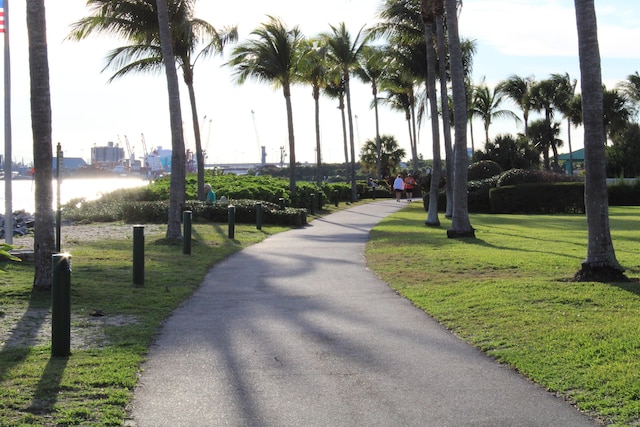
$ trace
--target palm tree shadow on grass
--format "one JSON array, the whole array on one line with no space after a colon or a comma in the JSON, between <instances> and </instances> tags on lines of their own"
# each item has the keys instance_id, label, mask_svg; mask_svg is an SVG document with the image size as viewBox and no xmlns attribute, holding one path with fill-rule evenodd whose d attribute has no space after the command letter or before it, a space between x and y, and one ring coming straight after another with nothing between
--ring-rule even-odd
<instances>
[{"instance_id":1,"label":"palm tree shadow on grass","mask_svg":"<svg viewBox=\"0 0 640 427\"><path fill-rule=\"evenodd\" d=\"M38 332L44 325L50 314L50 300L49 293L34 289L31 293L27 309L12 330L9 338L5 341L4 346L0 354L0 379L5 379L6 375L15 367L23 363L38 343ZM68 361L68 357L60 358L51 357L42 373L30 405L24 410L36 414L47 414L52 412L56 403L62 377Z\"/></svg>"}]
</instances>

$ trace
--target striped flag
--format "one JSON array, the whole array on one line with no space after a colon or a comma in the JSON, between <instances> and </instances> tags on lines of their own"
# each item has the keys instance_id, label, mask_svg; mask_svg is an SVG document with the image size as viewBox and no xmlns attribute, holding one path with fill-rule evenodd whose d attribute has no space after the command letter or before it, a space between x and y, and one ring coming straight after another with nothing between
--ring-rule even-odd
<instances>
[{"instance_id":1,"label":"striped flag","mask_svg":"<svg viewBox=\"0 0 640 427\"><path fill-rule=\"evenodd\" d=\"M4 0L0 0L0 33L4 33L5 29L5 25L4 8Z\"/></svg>"}]
</instances>

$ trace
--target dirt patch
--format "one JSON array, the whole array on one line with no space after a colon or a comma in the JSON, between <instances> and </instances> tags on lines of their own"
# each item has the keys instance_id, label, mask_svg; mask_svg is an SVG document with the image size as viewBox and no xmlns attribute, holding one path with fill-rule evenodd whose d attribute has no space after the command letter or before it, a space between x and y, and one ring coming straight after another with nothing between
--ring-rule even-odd
<instances>
[{"instance_id":1,"label":"dirt patch","mask_svg":"<svg viewBox=\"0 0 640 427\"><path fill-rule=\"evenodd\" d=\"M0 351L10 348L24 348L51 344L51 310L47 308L40 308L18 309L7 306L0 317ZM100 348L108 344L108 338L104 332L105 326L122 326L137 323L137 316L127 315L116 315L92 316L88 314L71 314L71 350L78 350Z\"/></svg>"},{"instance_id":2,"label":"dirt patch","mask_svg":"<svg viewBox=\"0 0 640 427\"><path fill-rule=\"evenodd\" d=\"M18 308L9 306L0 308L0 351L7 348L49 345L51 341L51 310L40 308ZM104 330L106 326L120 326L132 324L139 320L135 316L115 315L91 316L97 313L72 313L71 320L71 349L75 350L101 347L109 343ZM133 224L97 223L84 225L66 225L61 228L61 243L62 251L79 243L108 239L133 239ZM26 252L33 251L33 235L14 237L13 242L14 247ZM161 233L166 230L166 225L158 224L145 225L145 235Z\"/></svg>"}]
</instances>

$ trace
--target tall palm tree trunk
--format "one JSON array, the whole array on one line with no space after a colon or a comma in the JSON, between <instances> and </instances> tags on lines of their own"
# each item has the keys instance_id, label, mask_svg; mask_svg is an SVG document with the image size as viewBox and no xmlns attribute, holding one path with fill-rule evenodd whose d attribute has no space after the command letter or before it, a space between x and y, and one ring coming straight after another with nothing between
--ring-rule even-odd
<instances>
[{"instance_id":1,"label":"tall palm tree trunk","mask_svg":"<svg viewBox=\"0 0 640 427\"><path fill-rule=\"evenodd\" d=\"M290 192L292 199L296 197L296 167L295 142L293 120L293 113L291 99L290 86L288 82L285 82L283 86L283 91L286 103L287 119L289 147L290 171Z\"/></svg>"},{"instance_id":2,"label":"tall palm tree trunk","mask_svg":"<svg viewBox=\"0 0 640 427\"><path fill-rule=\"evenodd\" d=\"M168 6L166 0L157 0L159 30L167 80L170 116L170 125L172 140L172 160L170 182L170 194L168 220L166 235L167 239L182 239L181 224L181 216L185 198L185 149L183 133L178 78L175 66L169 22Z\"/></svg>"},{"instance_id":3,"label":"tall palm tree trunk","mask_svg":"<svg viewBox=\"0 0 640 427\"><path fill-rule=\"evenodd\" d=\"M342 127L344 147L345 165L345 169L348 170L349 164L348 143L347 126L345 113L345 109L344 96L341 94L339 108L341 113Z\"/></svg>"},{"instance_id":4,"label":"tall palm tree trunk","mask_svg":"<svg viewBox=\"0 0 640 427\"><path fill-rule=\"evenodd\" d=\"M382 170L381 147L381 141L379 127L379 117L377 89L377 85L375 83L373 86L374 107L375 119L376 141L376 146L377 168L377 176L380 180L382 177Z\"/></svg>"},{"instance_id":5,"label":"tall palm tree trunk","mask_svg":"<svg viewBox=\"0 0 640 427\"><path fill-rule=\"evenodd\" d=\"M197 196L198 200L205 200L206 196L204 192L204 179L205 172L204 153L202 148L201 135L196 101L193 83L191 79L191 82L187 84L189 95L194 133L197 168Z\"/></svg>"},{"instance_id":6,"label":"tall palm tree trunk","mask_svg":"<svg viewBox=\"0 0 640 427\"><path fill-rule=\"evenodd\" d=\"M412 157L412 169L417 172L419 169L417 143L418 145L417 131L417 127L415 111L415 99L412 98L413 100L410 107L411 111L412 129L411 149Z\"/></svg>"},{"instance_id":7,"label":"tall palm tree trunk","mask_svg":"<svg viewBox=\"0 0 640 427\"><path fill-rule=\"evenodd\" d=\"M467 105L462 53L458 30L457 9L457 0L445 0L449 39L450 63L454 107L455 147L455 167L453 213L451 227L447 232L448 238L469 237L475 237L474 230L471 226L468 213L468 169L467 140L466 136L467 124Z\"/></svg>"},{"instance_id":8,"label":"tall palm tree trunk","mask_svg":"<svg viewBox=\"0 0 640 427\"><path fill-rule=\"evenodd\" d=\"M353 123L350 88L350 78L348 69L344 69L345 89L349 130L350 152L351 159L350 160L350 169L351 191L351 202L353 203L357 201L356 166L355 157L355 147Z\"/></svg>"},{"instance_id":9,"label":"tall palm tree trunk","mask_svg":"<svg viewBox=\"0 0 640 427\"><path fill-rule=\"evenodd\" d=\"M597 32L597 22L593 0L575 0L576 17L579 45L579 56L581 75L582 109L583 113L585 162L585 204L587 220L588 238L587 257L582 263L582 270L578 274L582 279L589 280L597 279L597 275L606 271L620 277L624 277L622 268L616 258L610 233L608 210L608 197L606 183L605 142L603 138L603 92L601 76L601 65Z\"/></svg>"},{"instance_id":10,"label":"tall palm tree trunk","mask_svg":"<svg viewBox=\"0 0 640 427\"><path fill-rule=\"evenodd\" d=\"M313 90L314 105L315 111L315 122L316 144L316 162L317 166L316 183L319 187L322 183L322 162L321 145L320 122L320 108L319 99L320 93L319 86L315 86Z\"/></svg>"},{"instance_id":11,"label":"tall palm tree trunk","mask_svg":"<svg viewBox=\"0 0 640 427\"><path fill-rule=\"evenodd\" d=\"M52 206L53 202L51 189L52 175L52 117L50 95L49 71L46 32L46 17L44 0L27 0L27 25L29 44L29 59L31 98L31 114L35 177L35 221L34 254L35 261L34 288L39 289L50 289L52 278L52 254L55 248L54 224Z\"/></svg>"},{"instance_id":12,"label":"tall palm tree trunk","mask_svg":"<svg viewBox=\"0 0 640 427\"><path fill-rule=\"evenodd\" d=\"M436 0L436 28L438 52L440 53L439 66L440 95L445 153L445 168L446 178L445 182L446 204L445 216L451 219L453 206L454 159L453 149L451 135L450 111L449 108L447 82L446 59L446 39L444 33L444 5L443 0Z\"/></svg>"},{"instance_id":13,"label":"tall palm tree trunk","mask_svg":"<svg viewBox=\"0 0 640 427\"><path fill-rule=\"evenodd\" d=\"M440 222L438 216L438 199L439 185L441 173L441 163L439 121L436 87L436 56L434 47L433 32L434 15L433 4L428 0L422 0L422 17L424 24L426 49L427 53L427 62L426 66L427 74L427 91L430 107L432 134L433 158L432 170L429 195L429 201L428 214L425 223L428 226L440 226Z\"/></svg>"}]
</instances>

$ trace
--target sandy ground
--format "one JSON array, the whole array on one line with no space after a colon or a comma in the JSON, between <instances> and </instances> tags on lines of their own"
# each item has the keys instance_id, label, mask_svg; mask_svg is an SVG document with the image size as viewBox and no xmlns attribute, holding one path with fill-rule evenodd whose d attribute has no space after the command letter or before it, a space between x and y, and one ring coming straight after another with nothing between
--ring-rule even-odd
<instances>
[{"instance_id":1,"label":"sandy ground","mask_svg":"<svg viewBox=\"0 0 640 427\"><path fill-rule=\"evenodd\" d=\"M0 351L13 347L27 347L50 344L51 339L51 310L39 308L24 308L6 307L0 306ZM106 342L106 337L103 332L104 326L115 326L136 322L135 316L119 316L113 315L95 316L96 313L80 313L71 315L71 349L101 348ZM133 239L133 224L117 224L107 223L105 224L75 225L63 226L61 230L61 246L64 251L65 244L76 244L86 241L92 241L106 239ZM33 250L33 235L22 237L14 237L13 242L14 247L21 250ZM145 225L145 235L166 232L166 225L158 224Z\"/></svg>"}]
</instances>

